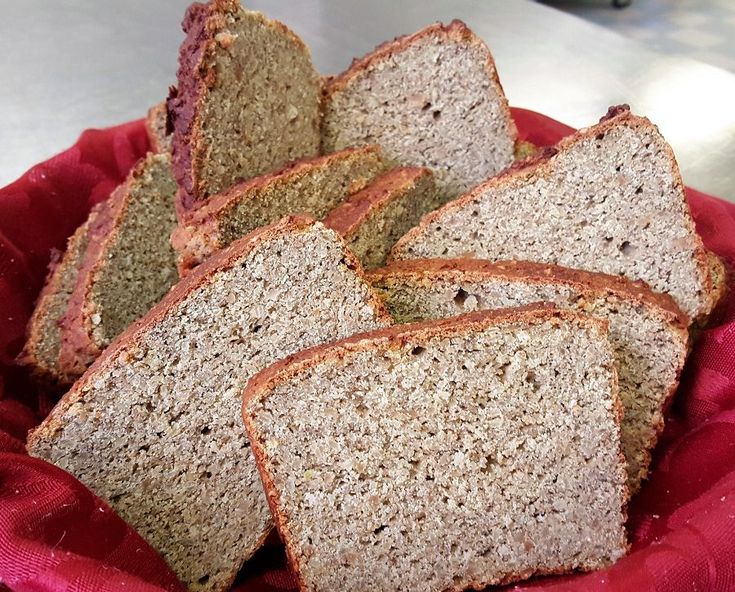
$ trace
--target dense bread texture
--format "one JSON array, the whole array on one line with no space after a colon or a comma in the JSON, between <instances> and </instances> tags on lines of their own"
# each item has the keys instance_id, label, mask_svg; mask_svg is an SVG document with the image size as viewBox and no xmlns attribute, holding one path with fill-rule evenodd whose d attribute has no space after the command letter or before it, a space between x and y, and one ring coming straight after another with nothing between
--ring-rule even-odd
<instances>
[{"instance_id":1,"label":"dense bread texture","mask_svg":"<svg viewBox=\"0 0 735 592\"><path fill-rule=\"evenodd\" d=\"M66 310L61 320L61 345L59 355L59 368L70 376L79 376L112 341L118 335L162 298L178 278L175 262L175 254L168 238L175 225L174 200L176 185L172 176L169 155L150 153L133 168L124 183L115 190L89 226L88 245Z\"/></svg>"},{"instance_id":2,"label":"dense bread texture","mask_svg":"<svg viewBox=\"0 0 735 592\"><path fill-rule=\"evenodd\" d=\"M451 316L475 310L520 306L538 302L550 302L560 308L589 314L606 320L619 368L620 397L624 410L621 432L622 449L628 464L628 485L632 492L637 491L648 472L650 454L664 425L664 408L676 389L688 349L687 319L669 296L654 293L641 282L633 282L623 277L566 269L551 265L523 262L492 262L469 260L416 260L401 262L376 271L368 276L398 322L410 322Z\"/></svg>"},{"instance_id":3,"label":"dense bread texture","mask_svg":"<svg viewBox=\"0 0 735 592\"><path fill-rule=\"evenodd\" d=\"M61 372L58 361L61 343L61 336L59 322L65 312L76 281L88 241L88 226L96 215L98 209L94 208L86 222L80 226L68 240L66 249L63 256L59 255L51 262L46 282L37 300L35 308L28 325L25 347L17 362L29 368L34 379L42 385L49 388L69 386L76 376L69 376Z\"/></svg>"},{"instance_id":4,"label":"dense bread texture","mask_svg":"<svg viewBox=\"0 0 735 592\"><path fill-rule=\"evenodd\" d=\"M309 50L299 38L283 24L242 8L238 0L213 0L206 4L194 3L187 11L183 25L187 35L179 54L178 86L172 92L168 102L169 117L173 128L174 173L180 186L178 209L180 214L196 204L240 181L268 172L296 159L318 155L319 148L319 118L320 80L311 62Z\"/></svg>"},{"instance_id":5,"label":"dense bread texture","mask_svg":"<svg viewBox=\"0 0 735 592\"><path fill-rule=\"evenodd\" d=\"M348 196L362 189L386 169L379 147L374 145L347 149L321 157L296 162L277 172L260 176L237 185L213 197L178 226L172 236L172 243L178 254L179 271L182 276L213 253L257 228L272 223L288 214L305 214L321 219Z\"/></svg>"},{"instance_id":6,"label":"dense bread texture","mask_svg":"<svg viewBox=\"0 0 735 592\"><path fill-rule=\"evenodd\" d=\"M156 548L191 590L227 590L242 564L260 544L272 525L269 511L240 416L241 393L249 377L271 363L303 348L390 324L388 314L363 277L359 265L338 235L309 219L292 217L245 237L214 256L179 283L154 309L118 339L61 401L29 440L29 452L72 473L113 506L117 512Z\"/></svg>"},{"instance_id":7,"label":"dense bread texture","mask_svg":"<svg viewBox=\"0 0 735 592\"><path fill-rule=\"evenodd\" d=\"M167 133L167 113L166 102L164 101L149 109L145 122L146 130L152 151L156 153L171 153L171 135Z\"/></svg>"},{"instance_id":8,"label":"dense bread texture","mask_svg":"<svg viewBox=\"0 0 735 592\"><path fill-rule=\"evenodd\" d=\"M429 169L407 167L394 169L386 173L331 212L324 220L325 225L341 234L347 241L350 248L366 269L371 269L384 265L393 245L406 231L419 222L422 215L437 208L444 203Z\"/></svg>"},{"instance_id":9,"label":"dense bread texture","mask_svg":"<svg viewBox=\"0 0 735 592\"><path fill-rule=\"evenodd\" d=\"M440 192L452 198L503 170L513 162L517 132L490 53L486 45L462 22L456 20L448 25L434 24L416 33L382 45L326 84L322 106L322 149L326 152L364 143L380 143L388 158L400 165L430 167L435 172Z\"/></svg>"},{"instance_id":10,"label":"dense bread texture","mask_svg":"<svg viewBox=\"0 0 735 592\"><path fill-rule=\"evenodd\" d=\"M392 259L429 258L479 258L493 260L530 260L645 280L655 291L670 294L692 320L705 317L713 306L712 285L706 253L693 224L678 167L670 147L650 121L633 114L624 106L611 109L598 125L582 130L564 139L552 150L477 187L465 195L423 218L420 224L397 243L392 252Z\"/></svg>"},{"instance_id":11,"label":"dense bread texture","mask_svg":"<svg viewBox=\"0 0 735 592\"><path fill-rule=\"evenodd\" d=\"M613 562L625 553L625 471L619 446L619 407L615 363L603 321L546 308L472 313L458 317L378 331L298 354L255 377L246 388L243 414L274 518L304 591L456 591L574 569L595 569Z\"/></svg>"}]
</instances>

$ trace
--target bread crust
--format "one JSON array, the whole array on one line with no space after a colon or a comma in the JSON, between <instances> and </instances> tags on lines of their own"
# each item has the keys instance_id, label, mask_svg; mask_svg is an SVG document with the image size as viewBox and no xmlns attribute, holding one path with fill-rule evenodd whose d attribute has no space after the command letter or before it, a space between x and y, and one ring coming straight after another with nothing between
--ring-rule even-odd
<instances>
[{"instance_id":1,"label":"bread crust","mask_svg":"<svg viewBox=\"0 0 735 592\"><path fill-rule=\"evenodd\" d=\"M519 143L517 127L511 113L509 105L498 76L494 59L487 45L462 21L454 18L448 25L438 22L428 26L412 34L397 37L393 40L385 42L377 46L373 51L358 59L353 60L349 68L340 74L324 80L322 103L322 113L326 112L326 106L331 100L332 95L343 91L354 79L367 75L373 67L427 37L437 36L460 43L467 43L477 48L485 55L485 68L489 78L496 87L502 110L508 125L508 130L514 141L515 146Z\"/></svg>"},{"instance_id":2,"label":"bread crust","mask_svg":"<svg viewBox=\"0 0 735 592\"><path fill-rule=\"evenodd\" d=\"M146 157L138 161L122 185L115 189L107 201L102 203L95 218L90 222L88 245L78 273L75 287L68 304L67 309L59 324L61 328L61 346L59 356L59 366L62 372L72 377L81 376L89 365L100 355L106 346L95 339L92 317L96 312L91 296L93 288L99 275L108 262L109 249L115 244L120 231L121 223L130 205L131 187L153 162L169 156L149 152Z\"/></svg>"},{"instance_id":3,"label":"bread crust","mask_svg":"<svg viewBox=\"0 0 735 592\"><path fill-rule=\"evenodd\" d=\"M215 53L219 45L215 37L236 15L245 11L238 0L212 0L206 4L194 3L187 10L182 25L186 36L179 53L178 87L172 87L167 101L168 121L173 128L172 150L174 175L179 185L176 203L176 211L180 221L184 219L188 210L192 209L197 203L205 200L204 183L199 174L204 162L202 130L202 113L205 109L208 93L216 81ZM310 55L310 50L303 41L283 23L267 18L261 13L248 10L249 14L256 15L264 25L287 37L300 50Z\"/></svg>"},{"instance_id":4,"label":"bread crust","mask_svg":"<svg viewBox=\"0 0 735 592\"><path fill-rule=\"evenodd\" d=\"M631 113L628 105L618 105L610 108L597 124L580 130L564 138L554 146L541 151L527 159L510 167L500 174L479 185L460 197L423 217L420 223L403 236L393 248L389 257L389 262L397 260L402 252L430 226L445 215L462 209L487 190L501 186L523 186L531 177L544 177L549 175L553 160L556 155L568 149L581 140L591 138L609 131L620 125L636 128L658 129L649 119ZM683 197L682 205L690 234L696 242L695 257L705 293L709 301L708 307L702 316L706 317L714 306L713 293L713 284L707 254L700 236L696 232L688 201ZM681 195L685 196L685 188L676 159L670 146L664 141L664 150L671 163L674 180L674 185ZM698 322L699 318L690 321Z\"/></svg>"},{"instance_id":5,"label":"bread crust","mask_svg":"<svg viewBox=\"0 0 735 592\"><path fill-rule=\"evenodd\" d=\"M608 321L566 311L561 311L549 304L537 304L518 308L477 311L455 317L394 326L356 335L331 344L323 344L294 354L266 368L251 378L243 392L242 415L273 518L284 544L289 563L296 577L299 590L306 592L310 591L302 574L287 514L278 502L278 490L268 469L268 458L262 445L263 436L252 420L248 409L250 405L269 397L277 384L326 361L339 362L356 353L372 349L395 350L404 348L410 341L453 336L507 323L522 322L536 325L547 321L558 322L576 322L579 326L591 328L602 335L607 335ZM529 578L535 575L551 575L571 572L573 567L569 565L550 570L532 570L511 574L486 582L472 582L462 586L453 586L447 591L458 592L465 589L481 590L489 585L502 584ZM627 503L629 496L626 480L625 461L618 441L618 474L621 485L622 500L621 519L624 523L627 518ZM611 366L611 384L615 420L619 428L622 417L622 405L619 398L616 370ZM593 570L604 566L601 561L578 567L582 570ZM623 538L620 542L620 549L627 552L629 546L623 529Z\"/></svg>"},{"instance_id":6,"label":"bread crust","mask_svg":"<svg viewBox=\"0 0 735 592\"><path fill-rule=\"evenodd\" d=\"M361 191L353 195L341 205L334 209L324 220L324 224L346 238L350 238L368 218L384 209L396 196L396 192L409 189L415 186L421 178L433 176L429 169L422 167L400 167L392 170L384 174Z\"/></svg>"},{"instance_id":7,"label":"bread crust","mask_svg":"<svg viewBox=\"0 0 735 592\"><path fill-rule=\"evenodd\" d=\"M270 185L291 182L307 176L316 167L327 167L337 160L358 158L370 154L375 156L377 160L382 160L379 145L369 145L362 147L354 147L326 155L292 162L278 170L238 183L231 188L212 197L198 207L185 214L171 236L171 242L178 255L177 264L181 278L215 251L225 246L221 239L219 223L226 214L239 205L253 198L256 192Z\"/></svg>"}]
</instances>

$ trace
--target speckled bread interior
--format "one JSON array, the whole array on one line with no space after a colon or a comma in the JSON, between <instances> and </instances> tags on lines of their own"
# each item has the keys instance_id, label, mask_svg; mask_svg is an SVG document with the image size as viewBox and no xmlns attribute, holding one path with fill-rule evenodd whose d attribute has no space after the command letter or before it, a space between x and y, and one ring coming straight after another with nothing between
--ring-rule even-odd
<instances>
[{"instance_id":1,"label":"speckled bread interior","mask_svg":"<svg viewBox=\"0 0 735 592\"><path fill-rule=\"evenodd\" d=\"M243 413L274 516L302 591L456 591L526 578L533 574L600 568L625 554L625 469L619 450L617 384L614 356L602 321L544 308L481 313L379 331L299 354L264 371L250 382L244 396Z\"/></svg>"},{"instance_id":2,"label":"speckled bread interior","mask_svg":"<svg viewBox=\"0 0 735 592\"><path fill-rule=\"evenodd\" d=\"M172 243L177 251L179 271L182 276L215 252L257 228L272 223L287 214L306 214L320 220L353 193L359 191L385 170L386 166L378 146L373 145L357 148L350 148L321 157L296 162L279 171L254 178L213 197L178 226L172 236Z\"/></svg>"},{"instance_id":3,"label":"speckled bread interior","mask_svg":"<svg viewBox=\"0 0 735 592\"><path fill-rule=\"evenodd\" d=\"M213 257L178 284L151 312L118 339L62 400L29 439L29 452L66 470L111 504L118 514L150 542L191 590L227 591L243 562L256 550L271 527L271 519L240 415L240 394L250 376L272 362L304 348L389 324L390 320L381 303L362 276L360 267L337 234L307 218L290 218L247 236Z\"/></svg>"},{"instance_id":4,"label":"speckled bread interior","mask_svg":"<svg viewBox=\"0 0 735 592\"><path fill-rule=\"evenodd\" d=\"M619 371L620 396L624 410L621 431L622 448L628 464L628 487L635 493L648 472L651 452L663 427L665 407L675 392L688 350L687 320L670 297L652 292L641 282L633 282L621 277L561 268L551 265L522 262L504 262L492 263L480 260L409 260L373 272L369 278L397 321L410 322L451 316L469 311L526 305L536 302L550 302L560 308L592 315L606 320L609 325L609 337L614 349Z\"/></svg>"},{"instance_id":5,"label":"speckled bread interior","mask_svg":"<svg viewBox=\"0 0 735 592\"><path fill-rule=\"evenodd\" d=\"M260 13L244 9L238 0L214 0L206 4L193 4L187 12L183 25L187 35L180 49L177 85L168 101L169 116L173 127L174 171L180 186L178 210L181 215L199 203L241 181L272 171L294 160L318 155L320 139L319 124L320 79L312 64L309 50L300 38L280 22L269 19Z\"/></svg>"},{"instance_id":6,"label":"speckled bread interior","mask_svg":"<svg viewBox=\"0 0 735 592\"><path fill-rule=\"evenodd\" d=\"M170 155L149 153L130 173L125 181L102 206L89 226L88 242L67 307L61 319L61 344L59 352L59 368L70 376L80 376L101 352L125 329L144 314L165 295L178 278L175 263L175 254L168 238L175 225L174 200L176 187L171 171Z\"/></svg>"},{"instance_id":7,"label":"speckled bread interior","mask_svg":"<svg viewBox=\"0 0 735 592\"><path fill-rule=\"evenodd\" d=\"M492 179L429 215L397 243L392 252L392 259L431 258L478 258L492 260L530 260L645 280L655 291L669 294L693 321L705 317L713 307L712 285L706 253L692 221L678 167L670 147L650 121L631 114L627 107L614 108L598 125L580 131L562 140L556 148L518 168Z\"/></svg>"},{"instance_id":8,"label":"speckled bread interior","mask_svg":"<svg viewBox=\"0 0 735 592\"><path fill-rule=\"evenodd\" d=\"M322 150L326 152L364 143L379 143L388 158L401 166L423 166L433 169L441 194L453 197L503 170L513 162L517 132L490 53L486 45L459 20L448 25L434 24L416 33L379 46L375 51L358 60L346 71L326 82L322 107Z\"/></svg>"},{"instance_id":9,"label":"speckled bread interior","mask_svg":"<svg viewBox=\"0 0 735 592\"><path fill-rule=\"evenodd\" d=\"M425 168L402 167L391 170L373 181L369 186L354 195L330 213L324 220L325 225L339 232L347 241L350 248L366 269L372 269L384 265L393 245L405 232L419 221L422 215L437 208L444 202L430 170Z\"/></svg>"}]
</instances>

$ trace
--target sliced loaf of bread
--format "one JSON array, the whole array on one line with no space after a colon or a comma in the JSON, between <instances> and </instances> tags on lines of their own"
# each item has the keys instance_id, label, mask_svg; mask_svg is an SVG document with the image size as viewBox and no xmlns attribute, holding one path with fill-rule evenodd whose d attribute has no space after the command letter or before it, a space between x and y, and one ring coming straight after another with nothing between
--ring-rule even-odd
<instances>
[{"instance_id":1,"label":"sliced loaf of bread","mask_svg":"<svg viewBox=\"0 0 735 592\"><path fill-rule=\"evenodd\" d=\"M171 153L171 135L167 133L167 113L166 102L164 101L149 109L145 121L145 125L151 149L154 153Z\"/></svg>"},{"instance_id":2,"label":"sliced loaf of bread","mask_svg":"<svg viewBox=\"0 0 735 592\"><path fill-rule=\"evenodd\" d=\"M75 385L29 439L28 452L68 470L99 495L158 550L191 590L228 590L242 563L257 549L271 527L270 514L240 415L241 393L248 378L272 362L304 348L390 324L388 314L363 277L360 266L337 234L310 220L293 216L241 239L208 260L178 284L157 306L119 338Z\"/></svg>"},{"instance_id":3,"label":"sliced loaf of bread","mask_svg":"<svg viewBox=\"0 0 735 592\"><path fill-rule=\"evenodd\" d=\"M713 306L712 280L704 247L695 230L678 167L671 149L654 125L646 119L632 114L626 106L611 109L599 124L582 130L562 140L555 148L477 187L465 195L423 218L421 222L395 245L392 259L427 258L479 258L493 260L530 260L645 280L655 291L670 294L691 320L704 318Z\"/></svg>"},{"instance_id":4,"label":"sliced loaf of bread","mask_svg":"<svg viewBox=\"0 0 735 592\"><path fill-rule=\"evenodd\" d=\"M397 321L408 322L445 317L475 310L520 306L538 302L551 302L560 308L589 314L606 320L619 368L620 396L624 410L621 432L622 448L628 464L628 485L632 492L637 491L648 472L650 454L664 425L664 408L676 389L688 349L687 319L669 296L654 293L641 282L634 282L622 277L562 268L551 265L523 262L492 262L468 260L414 260L396 263L372 273L369 277Z\"/></svg>"},{"instance_id":5,"label":"sliced loaf of bread","mask_svg":"<svg viewBox=\"0 0 735 592\"><path fill-rule=\"evenodd\" d=\"M59 354L59 369L68 376L80 376L113 339L160 300L177 280L175 254L168 238L175 225L174 200L176 185L172 176L169 154L149 154L133 168L125 182L114 191L89 226L87 247L65 312L61 319L61 344Z\"/></svg>"},{"instance_id":6,"label":"sliced loaf of bread","mask_svg":"<svg viewBox=\"0 0 735 592\"><path fill-rule=\"evenodd\" d=\"M463 22L455 20L448 25L434 24L416 33L382 45L352 65L347 71L329 80L324 89L322 131L322 149L327 152L365 143L379 143L388 158L400 165L430 167L435 172L440 192L453 197L503 170L513 163L517 132L490 53L486 45Z\"/></svg>"},{"instance_id":7,"label":"sliced loaf of bread","mask_svg":"<svg viewBox=\"0 0 735 592\"><path fill-rule=\"evenodd\" d=\"M87 245L89 225L93 222L99 208L97 205L92 211L87 221L79 227L68 240L65 252L51 263L45 284L38 298L27 328L26 343L23 351L18 359L19 364L28 367L34 379L42 385L49 388L65 387L72 383L76 376L68 376L59 369L59 356L61 345L61 334L59 322L65 313L76 282Z\"/></svg>"},{"instance_id":8,"label":"sliced loaf of bread","mask_svg":"<svg viewBox=\"0 0 735 592\"><path fill-rule=\"evenodd\" d=\"M324 220L325 225L341 234L347 241L350 248L366 269L371 269L384 265L393 245L406 231L419 222L422 215L437 208L444 203L438 191L430 169L405 167L393 169L377 179L367 187L353 196L331 212Z\"/></svg>"},{"instance_id":9,"label":"sliced loaf of bread","mask_svg":"<svg viewBox=\"0 0 735 592\"><path fill-rule=\"evenodd\" d=\"M178 226L172 236L172 243L178 254L179 271L182 276L213 253L255 229L272 223L289 214L305 214L320 219L352 193L359 191L385 170L385 164L378 147L373 145L359 148L350 148L325 156L296 162L277 172L260 176L237 185L213 197Z\"/></svg>"},{"instance_id":10,"label":"sliced loaf of bread","mask_svg":"<svg viewBox=\"0 0 735 592\"><path fill-rule=\"evenodd\" d=\"M282 23L268 19L260 13L243 9L238 0L212 0L205 4L193 3L187 11L183 25L187 36L180 49L177 87L173 89L168 101L169 116L173 127L173 150L175 175L180 186L177 211L182 215L196 204L240 181L266 173L296 159L318 155L319 148L319 121L320 79L312 64L309 50L302 41Z\"/></svg>"},{"instance_id":11,"label":"sliced loaf of bread","mask_svg":"<svg viewBox=\"0 0 735 592\"><path fill-rule=\"evenodd\" d=\"M302 591L457 591L526 578L532 575L604 567L625 554L625 471L619 445L619 407L614 357L604 321L542 307L473 313L449 319L401 326L354 337L302 353L274 365L251 380L244 394L243 415L273 514Z\"/></svg>"}]
</instances>

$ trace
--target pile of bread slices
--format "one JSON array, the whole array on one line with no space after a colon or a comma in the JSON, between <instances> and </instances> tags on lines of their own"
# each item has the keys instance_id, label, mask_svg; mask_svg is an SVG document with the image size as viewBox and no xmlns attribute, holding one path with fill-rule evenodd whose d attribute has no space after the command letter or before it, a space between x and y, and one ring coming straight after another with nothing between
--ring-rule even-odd
<instances>
[{"instance_id":1,"label":"pile of bread slices","mask_svg":"<svg viewBox=\"0 0 735 592\"><path fill-rule=\"evenodd\" d=\"M216 0L190 7L185 18L176 90L147 119L153 150L71 238L39 298L21 361L48 387L69 390L28 442L29 452L72 473L106 501L159 551L191 590L225 590L275 525L303 590L456 590L608 565L626 553L626 501L641 485L690 345L690 329L705 322L725 290L725 270L696 234L673 152L652 122L615 106L597 123L542 151L520 142L488 48L463 23L437 24L379 47L336 77L319 77L304 43L282 24L242 8L237 0Z\"/></svg>"}]
</instances>

